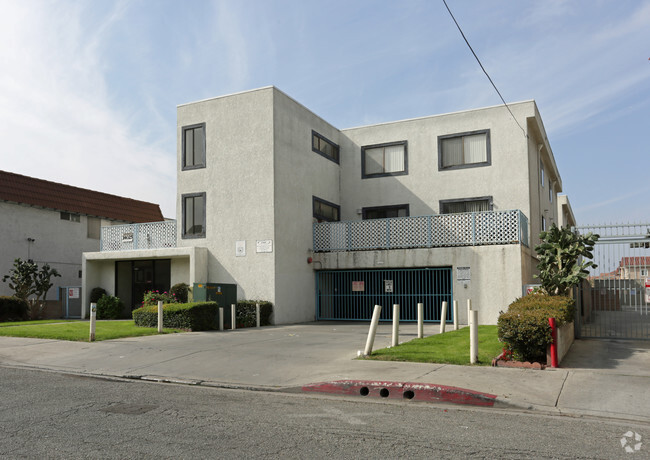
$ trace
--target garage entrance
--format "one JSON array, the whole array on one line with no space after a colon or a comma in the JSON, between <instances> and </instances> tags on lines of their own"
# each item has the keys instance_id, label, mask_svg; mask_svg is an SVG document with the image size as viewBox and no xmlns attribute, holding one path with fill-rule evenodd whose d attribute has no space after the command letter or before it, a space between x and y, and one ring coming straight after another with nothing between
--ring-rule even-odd
<instances>
[{"instance_id":1,"label":"garage entrance","mask_svg":"<svg viewBox=\"0 0 650 460\"><path fill-rule=\"evenodd\" d=\"M417 303L424 303L424 322L440 322L442 301L447 301L450 306L453 298L451 267L434 268L365 270L325 270L316 272L316 307L318 320L349 320L370 321L375 305L382 305L381 320L392 320L392 304L400 304L400 321L417 321ZM446 322L453 322L452 308L448 308Z\"/></svg>"}]
</instances>

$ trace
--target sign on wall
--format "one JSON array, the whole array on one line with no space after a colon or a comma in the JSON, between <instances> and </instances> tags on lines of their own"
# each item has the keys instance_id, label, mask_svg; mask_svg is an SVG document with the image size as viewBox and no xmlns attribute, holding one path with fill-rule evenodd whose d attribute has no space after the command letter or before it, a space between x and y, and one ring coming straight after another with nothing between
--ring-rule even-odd
<instances>
[{"instance_id":1,"label":"sign on wall","mask_svg":"<svg viewBox=\"0 0 650 460\"><path fill-rule=\"evenodd\" d=\"M394 284L393 280L384 280L384 285L385 293L393 293L394 291Z\"/></svg>"},{"instance_id":2,"label":"sign on wall","mask_svg":"<svg viewBox=\"0 0 650 460\"><path fill-rule=\"evenodd\" d=\"M68 288L68 298L71 299L78 299L80 296L80 288L76 287L72 288Z\"/></svg>"},{"instance_id":3,"label":"sign on wall","mask_svg":"<svg viewBox=\"0 0 650 460\"><path fill-rule=\"evenodd\" d=\"M471 276L470 267L457 267L457 281L469 281L471 280Z\"/></svg>"},{"instance_id":4,"label":"sign on wall","mask_svg":"<svg viewBox=\"0 0 650 460\"><path fill-rule=\"evenodd\" d=\"M257 240L256 243L256 252L259 253L272 253L273 251L273 244L272 240Z\"/></svg>"},{"instance_id":5,"label":"sign on wall","mask_svg":"<svg viewBox=\"0 0 650 460\"><path fill-rule=\"evenodd\" d=\"M363 281L352 281L352 291L355 292L361 292L365 291L365 282Z\"/></svg>"}]
</instances>

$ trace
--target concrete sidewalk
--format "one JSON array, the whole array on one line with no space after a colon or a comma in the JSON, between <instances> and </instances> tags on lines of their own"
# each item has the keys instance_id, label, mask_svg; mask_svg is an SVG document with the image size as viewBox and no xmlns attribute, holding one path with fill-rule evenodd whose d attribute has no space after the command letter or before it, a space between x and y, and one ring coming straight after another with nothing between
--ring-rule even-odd
<instances>
[{"instance_id":1,"label":"concrete sidewalk","mask_svg":"<svg viewBox=\"0 0 650 460\"><path fill-rule=\"evenodd\" d=\"M510 407L570 414L602 416L650 423L650 342L582 340L576 342L560 369L538 370L356 360L357 352L365 346L368 324L332 323L315 323L218 332L194 332L86 343L22 338L0 337L0 364L75 373L169 381L207 385L273 389L295 389L309 384L342 380L398 382L409 382L456 387L496 395L497 403ZM390 346L391 324L380 324L374 349ZM400 325L400 340L404 342L416 337L416 324ZM438 332L438 325L426 325L425 336Z\"/></svg>"}]
</instances>

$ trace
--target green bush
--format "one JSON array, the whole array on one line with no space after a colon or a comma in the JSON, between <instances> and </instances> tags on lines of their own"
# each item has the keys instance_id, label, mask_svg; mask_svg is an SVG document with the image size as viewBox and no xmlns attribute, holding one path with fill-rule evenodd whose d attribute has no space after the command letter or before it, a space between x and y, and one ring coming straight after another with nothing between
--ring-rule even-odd
<instances>
[{"instance_id":1,"label":"green bush","mask_svg":"<svg viewBox=\"0 0 650 460\"><path fill-rule=\"evenodd\" d=\"M102 296L108 294L106 290L100 287L96 287L91 290L90 297L90 303L97 303Z\"/></svg>"},{"instance_id":2,"label":"green bush","mask_svg":"<svg viewBox=\"0 0 650 460\"><path fill-rule=\"evenodd\" d=\"M179 303L187 303L188 301L189 286L185 283L178 283L172 286L170 290L171 294L175 296L175 297Z\"/></svg>"},{"instance_id":3,"label":"green bush","mask_svg":"<svg viewBox=\"0 0 650 460\"><path fill-rule=\"evenodd\" d=\"M236 311L236 327L256 327L256 304L260 304L260 325L263 326L270 325L270 317L272 313L272 303L267 301L245 300L241 300L237 302Z\"/></svg>"},{"instance_id":4,"label":"green bush","mask_svg":"<svg viewBox=\"0 0 650 460\"><path fill-rule=\"evenodd\" d=\"M27 320L28 318L29 307L27 301L11 296L0 296L0 321L16 321Z\"/></svg>"},{"instance_id":5,"label":"green bush","mask_svg":"<svg viewBox=\"0 0 650 460\"><path fill-rule=\"evenodd\" d=\"M575 305L574 300L568 297L560 296L550 296L542 294L531 294L515 301L510 305L507 312L502 312L498 319L498 335L500 340L506 344L506 348L513 352L515 359L529 361L546 362L546 348L552 343L551 331L548 321L551 317L556 318L556 323L558 327L573 321Z\"/></svg>"},{"instance_id":6,"label":"green bush","mask_svg":"<svg viewBox=\"0 0 650 460\"><path fill-rule=\"evenodd\" d=\"M121 300L117 297L104 294L97 302L97 319L118 319L121 315L124 305Z\"/></svg>"},{"instance_id":7,"label":"green bush","mask_svg":"<svg viewBox=\"0 0 650 460\"><path fill-rule=\"evenodd\" d=\"M163 327L196 331L210 330L218 328L217 319L218 307L216 302L202 302L198 303L172 303L163 305ZM145 306L132 311L132 315L135 322L136 326L147 327L157 327L158 321L158 313L157 306Z\"/></svg>"},{"instance_id":8,"label":"green bush","mask_svg":"<svg viewBox=\"0 0 650 460\"><path fill-rule=\"evenodd\" d=\"M158 302L162 300L163 304L178 303L178 301L173 293L169 293L165 291L161 293L158 290L146 291L143 298L142 306L157 306Z\"/></svg>"}]
</instances>

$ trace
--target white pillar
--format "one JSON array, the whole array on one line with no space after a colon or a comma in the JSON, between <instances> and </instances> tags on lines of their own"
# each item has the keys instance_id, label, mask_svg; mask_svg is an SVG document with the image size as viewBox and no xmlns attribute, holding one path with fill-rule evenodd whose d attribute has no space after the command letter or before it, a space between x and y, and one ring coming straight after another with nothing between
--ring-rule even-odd
<instances>
[{"instance_id":1,"label":"white pillar","mask_svg":"<svg viewBox=\"0 0 650 460\"><path fill-rule=\"evenodd\" d=\"M441 313L440 332L441 334L445 332L446 323L447 309L448 304L445 300L442 303Z\"/></svg>"},{"instance_id":2,"label":"white pillar","mask_svg":"<svg viewBox=\"0 0 650 460\"><path fill-rule=\"evenodd\" d=\"M231 330L235 330L236 328L236 306L235 304L231 304Z\"/></svg>"},{"instance_id":3,"label":"white pillar","mask_svg":"<svg viewBox=\"0 0 650 460\"><path fill-rule=\"evenodd\" d=\"M158 333L162 333L163 331L163 303L162 301L158 301Z\"/></svg>"},{"instance_id":4,"label":"white pillar","mask_svg":"<svg viewBox=\"0 0 650 460\"><path fill-rule=\"evenodd\" d=\"M478 311L474 310L470 310L470 363L475 364L478 359Z\"/></svg>"},{"instance_id":5,"label":"white pillar","mask_svg":"<svg viewBox=\"0 0 650 460\"><path fill-rule=\"evenodd\" d=\"M260 321L260 307L259 303L256 303L256 327L259 328L260 328L261 324L260 326L261 319Z\"/></svg>"},{"instance_id":6,"label":"white pillar","mask_svg":"<svg viewBox=\"0 0 650 460\"><path fill-rule=\"evenodd\" d=\"M92 341L91 342L95 340L96 320L96 303L91 303L90 306L90 324L89 341Z\"/></svg>"},{"instance_id":7,"label":"white pillar","mask_svg":"<svg viewBox=\"0 0 650 460\"><path fill-rule=\"evenodd\" d=\"M467 299L467 325L471 324L470 323L470 319L471 303L471 299Z\"/></svg>"},{"instance_id":8,"label":"white pillar","mask_svg":"<svg viewBox=\"0 0 650 460\"><path fill-rule=\"evenodd\" d=\"M418 303L417 305L418 325L418 338L423 338L423 323L424 311L423 307L424 307L423 303Z\"/></svg>"},{"instance_id":9,"label":"white pillar","mask_svg":"<svg viewBox=\"0 0 650 460\"><path fill-rule=\"evenodd\" d=\"M219 329L220 331L224 330L224 312L223 307L219 307Z\"/></svg>"},{"instance_id":10,"label":"white pillar","mask_svg":"<svg viewBox=\"0 0 650 460\"><path fill-rule=\"evenodd\" d=\"M367 356L371 354L379 319L382 307L379 305L375 305L372 318L368 336L365 349L364 351L364 355Z\"/></svg>"},{"instance_id":11,"label":"white pillar","mask_svg":"<svg viewBox=\"0 0 650 460\"><path fill-rule=\"evenodd\" d=\"M455 300L453 302L453 330L458 330L458 302L459 301Z\"/></svg>"},{"instance_id":12,"label":"white pillar","mask_svg":"<svg viewBox=\"0 0 650 460\"><path fill-rule=\"evenodd\" d=\"M399 311L400 307L399 304L393 304L393 312L392 345L394 347L398 345L399 341L399 316L400 312Z\"/></svg>"}]
</instances>

